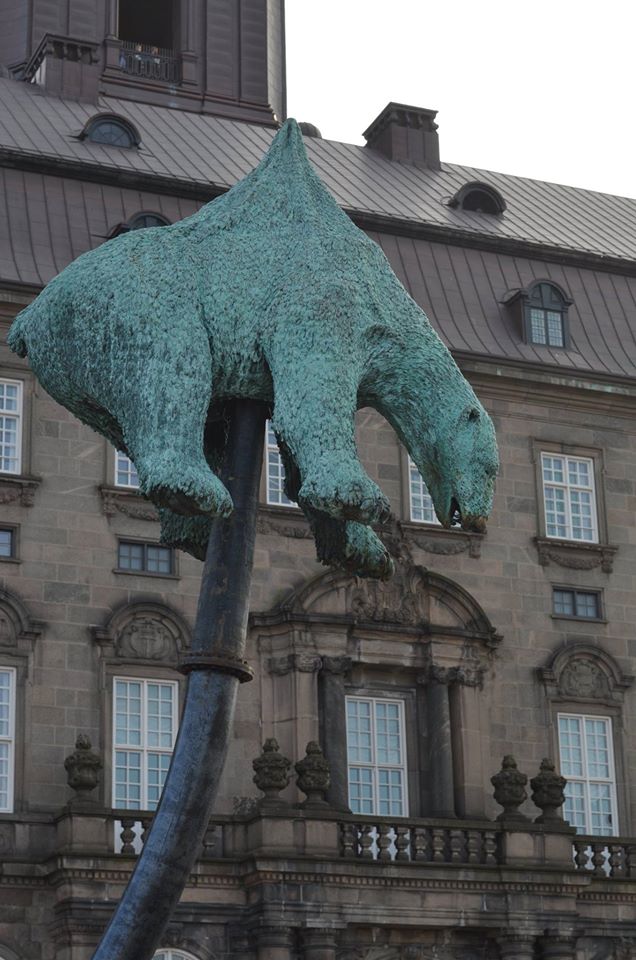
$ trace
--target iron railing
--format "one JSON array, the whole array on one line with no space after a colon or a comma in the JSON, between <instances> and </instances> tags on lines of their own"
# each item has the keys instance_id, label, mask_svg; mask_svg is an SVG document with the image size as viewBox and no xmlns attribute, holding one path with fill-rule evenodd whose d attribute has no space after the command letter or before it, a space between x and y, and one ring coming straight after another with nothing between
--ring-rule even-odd
<instances>
[{"instance_id":1,"label":"iron railing","mask_svg":"<svg viewBox=\"0 0 636 960\"><path fill-rule=\"evenodd\" d=\"M124 73L145 79L176 84L180 82L180 62L173 50L161 48L139 42L129 41L122 41L120 55L120 66Z\"/></svg>"}]
</instances>

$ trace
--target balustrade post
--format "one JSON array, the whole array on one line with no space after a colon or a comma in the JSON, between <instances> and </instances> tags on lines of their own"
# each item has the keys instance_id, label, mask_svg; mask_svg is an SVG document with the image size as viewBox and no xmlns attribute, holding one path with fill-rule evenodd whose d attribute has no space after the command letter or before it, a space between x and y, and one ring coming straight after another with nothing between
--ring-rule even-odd
<instances>
[{"instance_id":1,"label":"balustrade post","mask_svg":"<svg viewBox=\"0 0 636 960\"><path fill-rule=\"evenodd\" d=\"M336 931L329 928L308 928L303 933L303 960L335 960L336 956Z\"/></svg>"},{"instance_id":2,"label":"balustrade post","mask_svg":"<svg viewBox=\"0 0 636 960\"><path fill-rule=\"evenodd\" d=\"M329 764L331 782L326 794L327 802L336 809L349 812L348 793L348 779L346 747L345 676L351 668L351 659L347 657L326 657L322 657L322 665L319 677L319 692L321 727L321 742L325 756Z\"/></svg>"}]
</instances>

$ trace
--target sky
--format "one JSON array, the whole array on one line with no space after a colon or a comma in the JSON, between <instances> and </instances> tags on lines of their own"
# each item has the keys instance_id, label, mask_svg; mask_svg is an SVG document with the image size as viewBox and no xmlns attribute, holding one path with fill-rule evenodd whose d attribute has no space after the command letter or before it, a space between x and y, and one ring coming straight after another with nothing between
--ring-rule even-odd
<instances>
[{"instance_id":1,"label":"sky","mask_svg":"<svg viewBox=\"0 0 636 960\"><path fill-rule=\"evenodd\" d=\"M634 103L636 88L636 3L632 0L604 0L593 4L585 0L533 0L524 4L516 0L451 0L316 0L286 0L288 115L317 125L325 138L363 144L362 133L390 100L437 110L441 160L636 198L636 123Z\"/></svg>"}]
</instances>

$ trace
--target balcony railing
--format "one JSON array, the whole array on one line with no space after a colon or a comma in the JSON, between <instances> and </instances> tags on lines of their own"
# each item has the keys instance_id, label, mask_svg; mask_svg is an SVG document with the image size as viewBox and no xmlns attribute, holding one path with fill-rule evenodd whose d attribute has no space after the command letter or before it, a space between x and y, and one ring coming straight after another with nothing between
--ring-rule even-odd
<instances>
[{"instance_id":1,"label":"balcony railing","mask_svg":"<svg viewBox=\"0 0 636 960\"><path fill-rule=\"evenodd\" d=\"M175 84L180 82L180 63L173 50L161 48L143 43L131 41L122 41L119 64L124 73L144 79Z\"/></svg>"},{"instance_id":2,"label":"balcony railing","mask_svg":"<svg viewBox=\"0 0 636 960\"><path fill-rule=\"evenodd\" d=\"M594 878L603 879L636 879L636 839L606 838L600 838L596 836L578 836L573 842L574 862L577 870L589 872Z\"/></svg>"},{"instance_id":3,"label":"balcony railing","mask_svg":"<svg viewBox=\"0 0 636 960\"><path fill-rule=\"evenodd\" d=\"M397 821L364 818L364 820L340 821L340 853L342 857L371 861L388 861L425 863L498 865L501 861L500 832L494 825L475 825L453 821Z\"/></svg>"}]
</instances>

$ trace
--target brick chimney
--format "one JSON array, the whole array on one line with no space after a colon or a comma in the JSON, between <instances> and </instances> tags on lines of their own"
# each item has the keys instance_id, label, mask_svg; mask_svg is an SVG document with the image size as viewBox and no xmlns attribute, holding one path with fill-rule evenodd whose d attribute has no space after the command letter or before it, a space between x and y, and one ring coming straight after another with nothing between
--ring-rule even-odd
<instances>
[{"instance_id":1,"label":"brick chimney","mask_svg":"<svg viewBox=\"0 0 636 960\"><path fill-rule=\"evenodd\" d=\"M439 143L435 118L438 111L390 102L363 134L367 142L367 147L376 150L392 160L424 165L432 169L440 169Z\"/></svg>"}]
</instances>

